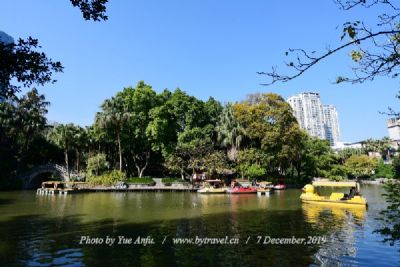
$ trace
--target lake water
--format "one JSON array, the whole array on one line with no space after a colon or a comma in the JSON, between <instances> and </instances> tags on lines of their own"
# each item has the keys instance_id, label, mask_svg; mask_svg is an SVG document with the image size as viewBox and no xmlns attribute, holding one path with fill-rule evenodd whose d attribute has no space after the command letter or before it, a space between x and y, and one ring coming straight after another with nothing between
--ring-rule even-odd
<instances>
[{"instance_id":1,"label":"lake water","mask_svg":"<svg viewBox=\"0 0 400 267\"><path fill-rule=\"evenodd\" d=\"M363 186L362 192L369 202L368 210L360 208L350 209L301 204L299 198L300 190L291 189L273 194L267 198L254 195L200 195L196 193L93 193L63 196L37 196L34 191L0 192L0 266L271 266L398 266L400 262L399 247L384 244L380 235L372 232L380 225L375 219L385 206L381 196L383 188L379 186ZM274 238L285 238L293 240L305 239L303 244L271 244ZM124 244L105 244L115 237L117 243L119 237ZM199 245L202 241L210 244Z\"/></svg>"}]
</instances>

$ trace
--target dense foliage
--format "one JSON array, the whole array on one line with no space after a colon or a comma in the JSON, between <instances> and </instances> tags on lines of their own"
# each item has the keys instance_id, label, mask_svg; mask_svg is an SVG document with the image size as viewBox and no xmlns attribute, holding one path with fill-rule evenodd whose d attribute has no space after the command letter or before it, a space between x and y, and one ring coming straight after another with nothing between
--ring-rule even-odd
<instances>
[{"instance_id":1,"label":"dense foliage","mask_svg":"<svg viewBox=\"0 0 400 267\"><path fill-rule=\"evenodd\" d=\"M393 182L385 185L386 192L384 196L388 204L388 208L381 212L381 217L377 218L382 222L382 227L375 231L384 236L384 241L388 242L392 245L399 242L400 238L400 183Z\"/></svg>"},{"instance_id":2,"label":"dense foliage","mask_svg":"<svg viewBox=\"0 0 400 267\"><path fill-rule=\"evenodd\" d=\"M40 164L47 163L50 159L57 163L60 159L60 152L58 147L50 143L46 138L46 134L48 130L47 122L45 117L49 103L45 100L44 96L39 94L37 90L33 89L24 95L12 101L6 101L0 102L0 185L7 186L17 183L12 178L28 169Z\"/></svg>"},{"instance_id":3,"label":"dense foliage","mask_svg":"<svg viewBox=\"0 0 400 267\"><path fill-rule=\"evenodd\" d=\"M126 174L122 172L117 170L113 170L113 171L103 173L102 175L96 176L89 176L87 177L87 181L89 184L94 186L99 185L110 186L114 185L118 182L127 180L126 179Z\"/></svg>"},{"instance_id":4,"label":"dense foliage","mask_svg":"<svg viewBox=\"0 0 400 267\"><path fill-rule=\"evenodd\" d=\"M3 185L31 168L44 163L52 162L64 165L69 173L79 174L98 183L105 181L108 185L115 176L112 171L117 170L129 177L179 177L190 182L192 175L204 173L208 178L230 178L239 177L252 179L276 181L284 179L286 183L302 184L314 177L326 177L336 181L348 178L393 178L398 172L400 159L391 151L386 138L381 140L367 140L362 149L347 149L335 153L331 148L328 141L312 137L300 128L287 102L277 94L252 94L242 102L222 104L212 98L204 101L191 96L179 89L172 91L166 90L158 93L141 80L136 87L127 87L102 103L92 126L84 128L71 123L48 125L45 117L49 103L34 89L13 102L9 101L0 103L0 119L2 123L0 129L1 157L0 167ZM372 158L373 153L379 153L385 161ZM390 159L394 164L387 164Z\"/></svg>"},{"instance_id":5,"label":"dense foliage","mask_svg":"<svg viewBox=\"0 0 400 267\"><path fill-rule=\"evenodd\" d=\"M29 87L35 84L39 85L43 85L50 82L56 82L52 77L54 72L62 72L63 68L60 62L55 62L50 59L42 52L38 51L40 47L38 40L30 37L25 40L20 38L17 42L5 43L0 38L0 101L9 100L14 101L16 97L16 93L20 91L21 87Z\"/></svg>"}]
</instances>

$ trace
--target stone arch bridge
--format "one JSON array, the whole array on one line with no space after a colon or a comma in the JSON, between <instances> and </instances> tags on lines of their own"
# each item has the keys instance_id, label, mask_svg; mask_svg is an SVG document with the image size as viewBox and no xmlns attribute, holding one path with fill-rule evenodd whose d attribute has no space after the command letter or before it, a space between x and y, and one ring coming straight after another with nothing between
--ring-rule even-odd
<instances>
[{"instance_id":1,"label":"stone arch bridge","mask_svg":"<svg viewBox=\"0 0 400 267\"><path fill-rule=\"evenodd\" d=\"M47 163L49 164L44 164L36 167L25 173L19 176L22 182L23 189L35 189L40 186L41 181L37 179L45 175L54 174L58 175L61 179L61 181L65 181L67 182L71 180L80 180L81 176L77 173L73 171L67 172L67 170L64 166L51 163Z\"/></svg>"}]
</instances>

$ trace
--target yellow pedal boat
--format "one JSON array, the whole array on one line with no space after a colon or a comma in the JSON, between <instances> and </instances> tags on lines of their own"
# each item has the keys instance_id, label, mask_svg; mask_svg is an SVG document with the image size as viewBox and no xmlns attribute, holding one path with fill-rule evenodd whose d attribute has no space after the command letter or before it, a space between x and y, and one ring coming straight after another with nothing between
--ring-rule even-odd
<instances>
[{"instance_id":1,"label":"yellow pedal boat","mask_svg":"<svg viewBox=\"0 0 400 267\"><path fill-rule=\"evenodd\" d=\"M360 193L360 188L358 183L354 181L339 182L323 181L316 181L312 184L308 184L303 187L303 192L300 197L301 201L307 203L325 204L340 205L344 205L360 206L367 206L367 201ZM351 188L349 195L341 192L334 192L329 196L321 196L316 192L315 187L344 187Z\"/></svg>"},{"instance_id":2,"label":"yellow pedal boat","mask_svg":"<svg viewBox=\"0 0 400 267\"><path fill-rule=\"evenodd\" d=\"M228 188L224 186L224 185L221 180L206 180L204 183L203 187L197 191L198 193L207 194L224 194L227 192Z\"/></svg>"}]
</instances>

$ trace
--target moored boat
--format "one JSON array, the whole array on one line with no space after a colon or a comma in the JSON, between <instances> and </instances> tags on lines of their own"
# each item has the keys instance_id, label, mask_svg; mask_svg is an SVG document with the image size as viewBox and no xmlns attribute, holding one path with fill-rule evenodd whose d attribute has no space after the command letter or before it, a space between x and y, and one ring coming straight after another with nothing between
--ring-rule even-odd
<instances>
[{"instance_id":1,"label":"moored boat","mask_svg":"<svg viewBox=\"0 0 400 267\"><path fill-rule=\"evenodd\" d=\"M227 192L231 194L256 194L257 192L257 187L252 185L250 181L246 180L236 180L231 183L231 187Z\"/></svg>"},{"instance_id":2,"label":"moored boat","mask_svg":"<svg viewBox=\"0 0 400 267\"><path fill-rule=\"evenodd\" d=\"M259 196L264 195L268 195L273 192L274 189L271 182L261 182L259 183L258 184L257 193Z\"/></svg>"},{"instance_id":3,"label":"moored boat","mask_svg":"<svg viewBox=\"0 0 400 267\"><path fill-rule=\"evenodd\" d=\"M227 192L228 188L224 186L223 182L220 180L206 180L204 183L203 187L197 191L198 193L207 194L223 194Z\"/></svg>"},{"instance_id":4,"label":"moored boat","mask_svg":"<svg viewBox=\"0 0 400 267\"><path fill-rule=\"evenodd\" d=\"M273 187L275 190L285 190L286 189L286 185L282 184L278 184Z\"/></svg>"}]
</instances>

